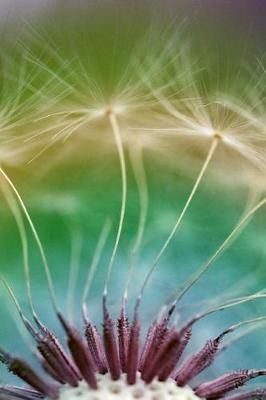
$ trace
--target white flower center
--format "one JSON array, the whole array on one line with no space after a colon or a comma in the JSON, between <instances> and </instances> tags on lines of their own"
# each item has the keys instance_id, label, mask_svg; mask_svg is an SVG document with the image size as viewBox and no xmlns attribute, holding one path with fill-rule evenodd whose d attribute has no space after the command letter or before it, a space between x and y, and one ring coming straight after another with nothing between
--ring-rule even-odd
<instances>
[{"instance_id":1,"label":"white flower center","mask_svg":"<svg viewBox=\"0 0 266 400\"><path fill-rule=\"evenodd\" d=\"M170 378L164 382L162 382L155 380L150 384L145 384L140 377L140 375L138 375L136 383L132 386L127 384L125 375L121 375L120 379L116 381L112 380L109 374L103 375L98 374L97 377L98 385L98 389L96 390L91 389L85 381L81 381L78 387L75 388L65 385L61 388L60 393L59 400L133 400L137 399L144 400L199 400L199 397L195 395L192 389L188 387L178 387L173 379Z\"/></svg>"}]
</instances>

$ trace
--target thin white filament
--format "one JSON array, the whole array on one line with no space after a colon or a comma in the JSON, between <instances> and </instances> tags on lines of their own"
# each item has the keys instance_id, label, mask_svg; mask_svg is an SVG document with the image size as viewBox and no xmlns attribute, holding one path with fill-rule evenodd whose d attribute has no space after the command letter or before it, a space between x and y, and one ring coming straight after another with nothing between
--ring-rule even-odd
<instances>
[{"instance_id":1,"label":"thin white filament","mask_svg":"<svg viewBox=\"0 0 266 400\"><path fill-rule=\"evenodd\" d=\"M18 313L24 326L27 330L29 332L32 334L34 333L34 329L31 324L26 317L23 312L20 305L18 300L13 290L4 277L0 274L0 279L3 285L6 289L10 297L13 302ZM25 342L31 347L31 346L28 339L23 331L22 335Z\"/></svg>"},{"instance_id":2,"label":"thin white filament","mask_svg":"<svg viewBox=\"0 0 266 400\"><path fill-rule=\"evenodd\" d=\"M18 313L24 323L26 320L26 319L22 311L21 307L17 298L13 290L8 283L5 278L1 275L0 274L0 279L2 282L2 283L7 290L18 312Z\"/></svg>"},{"instance_id":3,"label":"thin white filament","mask_svg":"<svg viewBox=\"0 0 266 400\"><path fill-rule=\"evenodd\" d=\"M124 221L126 207L127 189L127 184L126 167L125 158L120 129L116 115L112 111L108 111L107 115L109 119L114 136L119 158L121 172L122 182L122 194L120 214L119 222L116 237L115 243L113 249L107 271L103 294L105 298L107 294L107 289L109 282L114 262L120 240L122 230Z\"/></svg>"},{"instance_id":4,"label":"thin white filament","mask_svg":"<svg viewBox=\"0 0 266 400\"><path fill-rule=\"evenodd\" d=\"M33 303L32 296L31 282L30 277L29 256L28 247L28 242L24 222L19 208L16 202L13 197L12 193L5 184L1 188L2 191L6 200L15 220L18 230L22 246L23 264L24 273L26 285L26 289L28 301L31 310L34 317L38 317L37 316Z\"/></svg>"},{"instance_id":5,"label":"thin white filament","mask_svg":"<svg viewBox=\"0 0 266 400\"><path fill-rule=\"evenodd\" d=\"M49 267L43 247L41 241L34 225L26 207L18 191L15 186L11 180L1 167L0 168L0 172L10 186L14 193L19 203L28 222L32 232L38 248L44 268L46 276L48 287L48 288L53 306L56 312L58 313L59 309L57 304L55 292L50 271Z\"/></svg>"},{"instance_id":6,"label":"thin white filament","mask_svg":"<svg viewBox=\"0 0 266 400\"><path fill-rule=\"evenodd\" d=\"M131 257L130 265L126 284L125 288L124 297L126 300L128 293L128 287L136 264L139 251L142 241L144 233L147 218L148 206L148 193L147 182L144 165L142 149L139 144L138 148L130 149L130 158L133 171L137 185L139 197L140 206L140 210L138 226L136 236L133 247Z\"/></svg>"},{"instance_id":7,"label":"thin white filament","mask_svg":"<svg viewBox=\"0 0 266 400\"><path fill-rule=\"evenodd\" d=\"M82 304L83 308L84 306L87 302L88 297L91 287L94 276L98 266L104 248L108 237L109 236L112 224L110 220L107 220L104 225L101 231L96 247L88 273L83 293L82 300Z\"/></svg>"},{"instance_id":8,"label":"thin white filament","mask_svg":"<svg viewBox=\"0 0 266 400\"><path fill-rule=\"evenodd\" d=\"M34 354L36 350L34 344L32 343L31 336L28 335L29 332L21 318L22 317L18 318L17 308L14 309L13 304L14 303L10 304L6 301L6 306L8 309L9 314L21 338L28 349L31 353L32 354Z\"/></svg>"},{"instance_id":9,"label":"thin white filament","mask_svg":"<svg viewBox=\"0 0 266 400\"><path fill-rule=\"evenodd\" d=\"M253 332L258 330L265 326L265 321L261 321L263 322L257 322L259 323L251 326L249 326L244 330L238 334L237 334L232 338L226 341L220 349L220 351L224 351L229 347L230 347L237 341L248 335Z\"/></svg>"},{"instance_id":10,"label":"thin white filament","mask_svg":"<svg viewBox=\"0 0 266 400\"><path fill-rule=\"evenodd\" d=\"M232 332L242 327L243 326L253 324L262 323L266 321L266 316L261 316L259 317L247 320L241 321L240 322L233 325L229 328L228 329L229 332Z\"/></svg>"},{"instance_id":11,"label":"thin white filament","mask_svg":"<svg viewBox=\"0 0 266 400\"><path fill-rule=\"evenodd\" d=\"M152 274L155 269L161 258L175 234L183 219L189 206L190 206L192 200L198 188L205 173L214 154L220 139L219 135L214 135L212 140L211 145L206 158L198 176L190 194L171 232L155 259L150 268L146 276L143 284L141 289L139 297L141 297L148 282Z\"/></svg>"},{"instance_id":12,"label":"thin white filament","mask_svg":"<svg viewBox=\"0 0 266 400\"><path fill-rule=\"evenodd\" d=\"M29 254L29 246L24 223L20 210L13 196L11 191L9 190L7 185L3 185L1 189L4 195L10 210L12 213L16 223L18 230L22 247L23 267L26 285L26 290L28 301L32 314L35 319L38 319L38 317L33 304L32 296L31 281L30 277Z\"/></svg>"},{"instance_id":13,"label":"thin white filament","mask_svg":"<svg viewBox=\"0 0 266 400\"><path fill-rule=\"evenodd\" d=\"M182 298L185 294L200 278L212 265L214 261L218 258L232 241L242 228L248 221L266 202L266 198L263 199L245 215L242 219L235 227L227 237L221 245L208 260L208 261L201 266L197 271L194 276L187 281L184 286L178 294L173 304L175 306Z\"/></svg>"},{"instance_id":14,"label":"thin white filament","mask_svg":"<svg viewBox=\"0 0 266 400\"><path fill-rule=\"evenodd\" d=\"M259 299L266 298L266 294L265 291L260 291L256 293L251 295L242 297L243 298L236 298L216 306L208 309L197 314L193 317L186 323L184 325L182 329L183 331L187 329L187 328L203 318L217 312L223 311L242 304Z\"/></svg>"}]
</instances>

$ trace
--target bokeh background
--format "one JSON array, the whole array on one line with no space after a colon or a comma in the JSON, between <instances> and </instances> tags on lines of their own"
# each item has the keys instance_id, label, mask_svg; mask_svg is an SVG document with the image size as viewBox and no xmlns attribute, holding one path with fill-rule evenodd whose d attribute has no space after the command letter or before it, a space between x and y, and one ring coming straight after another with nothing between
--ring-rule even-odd
<instances>
[{"instance_id":1,"label":"bokeh background","mask_svg":"<svg viewBox=\"0 0 266 400\"><path fill-rule=\"evenodd\" d=\"M1 56L2 64L8 60L8 70L13 78L19 73L21 65L21 49L26 49L38 59L44 60L52 70L59 71L57 61L48 55L51 43L56 52L63 55L60 62L74 58L82 61L91 68L90 72L100 85L110 91L126 65L135 47L143 44L144 33L150 29L166 37L167 30L181 29L193 52L206 66L203 71L208 86L217 85L217 73L219 69L219 86L226 88L236 84L240 93L249 83L245 73L239 83L235 81L235 71L262 60L265 49L265 1L205 1L89 2L51 1L0 1ZM71 262L76 261L79 266L73 305L76 323L81 325L80 314L81 292L99 234L107 217L118 220L121 197L121 181L118 159L113 142L100 137L96 128L71 137L70 143L58 143L28 164L28 161L40 150L34 148L21 157L20 148L24 148L25 142L18 142L15 152L7 152L2 164L15 183L27 205L42 240L50 265L59 303L64 310L68 293ZM256 185L255 177L241 185L235 173L233 182L227 179L231 172L226 164L215 169L215 156L209 170L181 226L157 268L144 296L141 316L144 322L152 320L162 301L175 291L189 275L208 258L230 232L246 209L250 194ZM167 236L191 189L202 161L202 153L195 154L195 162L180 160L179 146L172 138L165 137L158 145L160 152L147 148L143 154L149 194L149 206L146 227L129 296L134 299L145 273ZM182 303L182 315L189 316L200 306L227 295L250 294L265 287L265 210L261 210L228 250L216 261L214 266L189 293ZM115 316L122 295L139 216L139 197L132 169L129 164L128 173L128 198L124 228L110 284L110 308ZM21 248L17 229L3 198L0 204L0 268L27 312ZM208 374L212 378L217 372L236 368L265 367L266 355L264 340L265 326L238 340L229 351L222 354ZM207 318L196 325L192 347L196 348L229 324L245 319L266 314L265 299ZM6 291L1 287L0 336L2 345L31 359L29 343ZM53 313L48 294L45 277L34 241L28 229L34 303L43 320L58 333L62 335ZM114 228L106 247L89 296L89 307L92 317L100 324L102 288L115 232ZM6 96L4 80L6 75L1 75L1 104L8 98L12 99L12 91ZM40 89L46 77L41 72L33 81L33 86ZM15 137L30 130L34 133L37 126L29 124L21 130L12 133ZM3 366L0 371L1 381L11 380ZM31 89L25 91L20 102L26 101L31 94ZM35 66L29 68L25 80L32 78ZM82 85L79 77L74 76L77 82ZM5 149L6 144L4 136L2 142Z\"/></svg>"}]
</instances>

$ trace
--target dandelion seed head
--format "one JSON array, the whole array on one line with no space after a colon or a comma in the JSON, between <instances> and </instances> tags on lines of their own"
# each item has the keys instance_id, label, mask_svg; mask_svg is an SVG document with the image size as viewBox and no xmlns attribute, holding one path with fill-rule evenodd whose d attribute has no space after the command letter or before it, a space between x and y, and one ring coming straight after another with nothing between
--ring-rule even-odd
<instances>
[{"instance_id":1,"label":"dandelion seed head","mask_svg":"<svg viewBox=\"0 0 266 400\"><path fill-rule=\"evenodd\" d=\"M130 149L137 142L155 158L163 156L170 166L175 164L175 152L186 154L187 159L191 158L191 165L197 161L201 150L205 150L214 133L219 133L222 144L216 153L218 174L229 180L232 174L227 174L227 164L233 170L246 160L245 169L254 167L265 171L265 126L263 114L263 91L259 85L263 86L265 72L262 64L260 75L258 70L249 73L250 81L245 88L240 88L241 74L235 85L227 92L223 86L223 81L214 88L207 86L202 75L205 70L211 77L215 76L216 70L209 60L200 60L194 55L187 38L181 29L160 31L151 28L150 32L143 32L127 55L126 63L107 90L103 81L96 77L93 57L89 62L78 54L71 58L68 53L56 47L47 31L43 38L34 27L29 27L30 34L33 45L32 49L29 39L23 45L23 63L21 82L18 82L19 96L26 90L30 90L29 97L10 113L4 112L9 117L16 114L16 121L7 128L6 135L14 136L5 151L4 142L0 150L7 153L5 159L10 161L15 159L14 154L18 153L17 162L35 163L48 152L51 167L53 157L55 166L58 159L58 151L62 153L61 161L70 157L75 161L74 153L82 154L85 142L101 146L108 143L106 147L112 152L109 128L105 125L106 110L110 108L122 120L124 144ZM189 163L184 162L187 172L190 172ZM35 50L34 46L42 49L41 53ZM43 39L47 44L43 50ZM223 164L226 170L223 175Z\"/></svg>"}]
</instances>

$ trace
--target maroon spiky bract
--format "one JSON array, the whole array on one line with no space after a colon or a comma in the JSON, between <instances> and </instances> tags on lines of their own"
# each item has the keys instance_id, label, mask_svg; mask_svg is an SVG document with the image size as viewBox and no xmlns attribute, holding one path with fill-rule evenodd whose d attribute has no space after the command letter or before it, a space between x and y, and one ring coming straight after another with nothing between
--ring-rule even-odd
<instances>
[{"instance_id":1,"label":"maroon spiky bract","mask_svg":"<svg viewBox=\"0 0 266 400\"><path fill-rule=\"evenodd\" d=\"M190 323L181 328L169 327L170 318L164 315L159 316L150 326L143 347L140 341L141 324L139 318L139 311L137 306L131 325L124 304L116 322L117 330L113 320L110 315L104 297L103 306L103 332L102 336L88 318L84 317L84 335L69 324L62 314L58 313L59 319L66 333L69 352L71 356L65 351L53 333L40 323L34 328L29 321L25 319L25 325L35 340L38 353L38 357L46 375L42 376L34 371L27 363L19 358L12 356L4 350L0 349L0 359L9 369L13 373L26 382L30 387L21 388L9 385L5 385L0 388L0 400L36 400L42 398L58 399L60 395L60 388L67 384L71 387L78 387L80 380L85 380L92 390L98 391L97 375L109 372L112 380L118 380L122 373L126 374L127 385L135 385L137 373L139 373L145 385L149 385L154 379L164 382L170 379L179 386L190 385L193 378L212 364L220 349L220 344L227 333L231 332L232 328L223 331L220 335L213 339L209 339L199 351L189 356L178 366L179 360L192 336ZM241 392L231 395L232 391L242 386L248 381L262 375L266 375L266 369L252 370L246 369L227 373L211 381L199 384L194 390L195 395L201 398L235 400L266 399L266 389L262 388L245 392Z\"/></svg>"},{"instance_id":2,"label":"maroon spiky bract","mask_svg":"<svg viewBox=\"0 0 266 400\"><path fill-rule=\"evenodd\" d=\"M126 373L127 362L127 358L129 339L129 325L128 318L127 318L124 305L123 304L120 315L117 322L118 333L119 349L120 363L122 372Z\"/></svg>"},{"instance_id":3,"label":"maroon spiky bract","mask_svg":"<svg viewBox=\"0 0 266 400\"><path fill-rule=\"evenodd\" d=\"M208 382L200 384L195 390L195 393L201 397L209 399L216 399L223 396L227 393L242 386L249 380L257 377L262 375L266 375L266 369L260 370L242 370L231 372L225 374L220 377Z\"/></svg>"}]
</instances>

